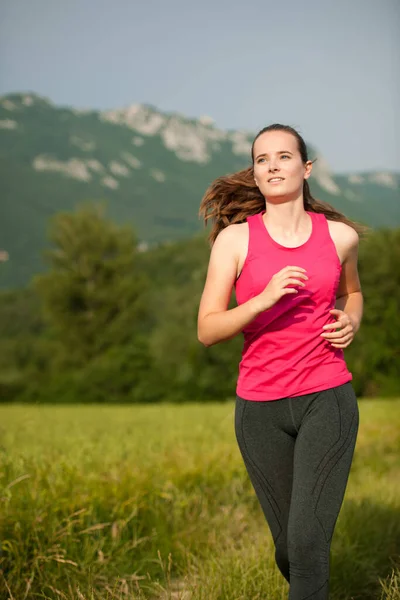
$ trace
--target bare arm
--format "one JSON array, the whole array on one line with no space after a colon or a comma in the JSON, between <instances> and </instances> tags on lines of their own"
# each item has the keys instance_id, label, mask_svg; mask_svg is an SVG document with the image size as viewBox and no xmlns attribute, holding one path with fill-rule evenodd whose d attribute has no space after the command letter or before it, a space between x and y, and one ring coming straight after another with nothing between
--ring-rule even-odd
<instances>
[{"instance_id":1,"label":"bare arm","mask_svg":"<svg viewBox=\"0 0 400 600\"><path fill-rule=\"evenodd\" d=\"M256 297L234 308L227 310L237 272L238 258L235 246L235 233L234 226L229 226L221 231L215 241L211 252L205 285L201 299L198 316L198 340L206 346L210 346L219 342L233 338L262 311L260 304Z\"/></svg>"},{"instance_id":2,"label":"bare arm","mask_svg":"<svg viewBox=\"0 0 400 600\"><path fill-rule=\"evenodd\" d=\"M363 312L363 299L357 266L359 240L357 232L349 226L344 227L340 224L342 228L340 235L340 241L343 245L344 253L341 275L337 292L335 308L329 312L337 318L336 323L323 326L324 332L320 335L331 343L333 347L340 348L345 348L349 346L360 326ZM339 329L336 327L340 325Z\"/></svg>"},{"instance_id":3,"label":"bare arm","mask_svg":"<svg viewBox=\"0 0 400 600\"><path fill-rule=\"evenodd\" d=\"M354 333L356 333L360 327L363 310L363 299L357 266L359 239L356 232L352 229L352 234L349 240L349 245L347 254L342 266L342 271L337 293L336 303L335 307L348 315L353 324Z\"/></svg>"}]
</instances>

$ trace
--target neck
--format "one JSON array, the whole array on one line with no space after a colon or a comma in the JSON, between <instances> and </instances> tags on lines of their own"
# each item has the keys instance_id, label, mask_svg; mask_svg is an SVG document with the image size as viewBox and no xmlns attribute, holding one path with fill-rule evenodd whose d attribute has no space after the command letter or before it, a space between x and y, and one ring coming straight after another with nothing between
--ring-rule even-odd
<instances>
[{"instance_id":1,"label":"neck","mask_svg":"<svg viewBox=\"0 0 400 600\"><path fill-rule=\"evenodd\" d=\"M279 203L266 201L266 211L263 217L264 221L268 226L269 228L284 232L287 235L294 234L307 228L309 224L309 217L304 208L303 197L301 194L297 199Z\"/></svg>"}]
</instances>

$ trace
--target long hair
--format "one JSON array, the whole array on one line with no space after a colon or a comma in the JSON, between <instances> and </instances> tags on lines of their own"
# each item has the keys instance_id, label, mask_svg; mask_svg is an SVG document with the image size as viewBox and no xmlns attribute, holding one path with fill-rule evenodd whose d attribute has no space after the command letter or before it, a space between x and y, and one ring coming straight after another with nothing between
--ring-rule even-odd
<instances>
[{"instance_id":1,"label":"long hair","mask_svg":"<svg viewBox=\"0 0 400 600\"><path fill-rule=\"evenodd\" d=\"M299 151L304 165L309 159L306 145L300 134L290 126L279 124L272 124L259 131L253 141L251 151L252 166L235 173L222 176L213 181L206 191L200 203L199 216L204 219L205 226L211 219L212 227L208 237L210 244L212 245L220 231L231 224L242 223L246 221L246 217L258 213L265 209L265 199L254 181L254 146L255 142L261 134L271 131L284 131L290 133L297 139ZM355 229L360 234L366 234L368 228L349 219L328 203L315 199L311 194L308 182L304 179L303 186L303 194L304 210L324 214L328 220L343 222Z\"/></svg>"}]
</instances>

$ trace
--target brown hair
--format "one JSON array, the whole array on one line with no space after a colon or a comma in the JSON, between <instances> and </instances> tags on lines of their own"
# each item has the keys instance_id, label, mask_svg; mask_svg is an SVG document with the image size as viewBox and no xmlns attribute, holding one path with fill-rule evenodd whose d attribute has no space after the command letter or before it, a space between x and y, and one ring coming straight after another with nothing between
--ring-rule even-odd
<instances>
[{"instance_id":1,"label":"brown hair","mask_svg":"<svg viewBox=\"0 0 400 600\"><path fill-rule=\"evenodd\" d=\"M231 224L246 222L246 217L257 213L265 209L265 199L254 181L253 165L238 172L220 177L213 181L206 191L201 201L198 215L203 218L206 226L209 219L213 220L213 225L208 237L212 246L220 231ZM303 188L304 209L316 213L322 213L330 220L343 222L352 227L360 234L366 233L368 228L349 219L328 203L315 199L311 194L308 182L304 179ZM298 147L303 163L309 161L306 144L300 134L290 126L278 124L272 124L259 131L252 143L251 154L252 164L254 160L254 144L260 135L269 131L284 131L290 133L297 139Z\"/></svg>"}]
</instances>

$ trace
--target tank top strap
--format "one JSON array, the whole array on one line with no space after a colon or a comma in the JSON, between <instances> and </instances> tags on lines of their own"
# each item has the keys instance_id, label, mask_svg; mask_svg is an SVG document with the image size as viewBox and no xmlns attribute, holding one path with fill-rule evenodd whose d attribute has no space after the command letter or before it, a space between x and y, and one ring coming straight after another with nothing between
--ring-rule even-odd
<instances>
[{"instance_id":1,"label":"tank top strap","mask_svg":"<svg viewBox=\"0 0 400 600\"><path fill-rule=\"evenodd\" d=\"M309 213L313 221L313 230L312 241L313 245L317 248L324 243L332 241L329 230L327 219L325 215L326 214L313 212L310 211Z\"/></svg>"},{"instance_id":2,"label":"tank top strap","mask_svg":"<svg viewBox=\"0 0 400 600\"><path fill-rule=\"evenodd\" d=\"M260 255L264 252L268 243L268 239L265 233L265 227L262 221L261 212L247 217L247 221L249 229L248 254L247 252L248 259L249 258Z\"/></svg>"}]
</instances>

